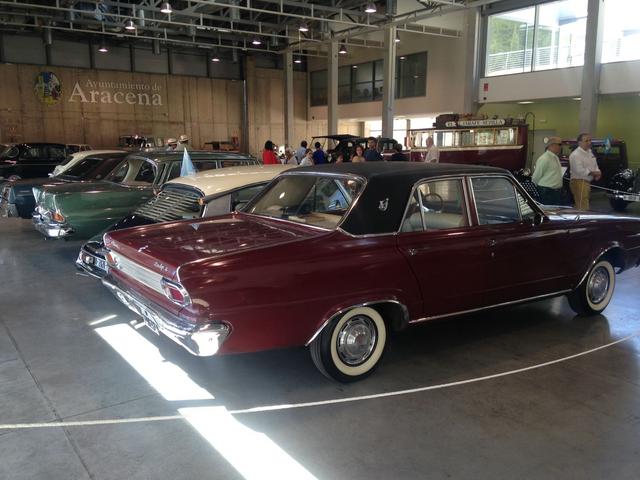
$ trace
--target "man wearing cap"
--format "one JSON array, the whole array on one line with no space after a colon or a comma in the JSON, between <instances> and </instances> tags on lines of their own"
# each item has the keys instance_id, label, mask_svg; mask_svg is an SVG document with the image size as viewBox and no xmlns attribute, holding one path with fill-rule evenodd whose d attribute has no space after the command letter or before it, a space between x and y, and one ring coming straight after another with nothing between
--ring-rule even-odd
<instances>
[{"instance_id":1,"label":"man wearing cap","mask_svg":"<svg viewBox=\"0 0 640 480\"><path fill-rule=\"evenodd\" d=\"M577 137L578 147L569 155L571 177L570 186L574 199L574 204L576 208L583 210L589 210L589 200L592 180L600 180L602 175L597 163L596 159L591 150L591 142L592 138L589 133L582 133Z\"/></svg>"},{"instance_id":2,"label":"man wearing cap","mask_svg":"<svg viewBox=\"0 0 640 480\"><path fill-rule=\"evenodd\" d=\"M167 144L166 151L168 152L172 152L176 150L178 141L174 138L170 138L167 140Z\"/></svg>"},{"instance_id":3,"label":"man wearing cap","mask_svg":"<svg viewBox=\"0 0 640 480\"><path fill-rule=\"evenodd\" d=\"M536 160L532 177L532 180L536 186L540 195L540 199L541 203L551 205L560 205L562 202L562 194L563 174L562 169L558 155L561 149L561 138L554 136L547 139L545 146L545 152Z\"/></svg>"},{"instance_id":4,"label":"man wearing cap","mask_svg":"<svg viewBox=\"0 0 640 480\"><path fill-rule=\"evenodd\" d=\"M189 140L188 136L185 134L181 134L179 137L177 146L176 151L184 151L186 148L188 144Z\"/></svg>"}]
</instances>

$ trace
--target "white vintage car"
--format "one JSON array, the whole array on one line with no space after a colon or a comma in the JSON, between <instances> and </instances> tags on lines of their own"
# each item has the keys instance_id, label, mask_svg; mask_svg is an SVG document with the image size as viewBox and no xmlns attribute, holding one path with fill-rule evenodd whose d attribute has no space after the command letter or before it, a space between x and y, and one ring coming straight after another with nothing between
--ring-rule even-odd
<instances>
[{"instance_id":1,"label":"white vintage car","mask_svg":"<svg viewBox=\"0 0 640 480\"><path fill-rule=\"evenodd\" d=\"M254 165L248 166L220 168L201 172L193 176L179 177L166 183L156 196L136 209L133 213L110 227L106 231L112 231L132 227L179 220L214 216L232 212L240 208L250 200L277 175L295 166L292 165ZM102 278L106 273L105 251L102 237L105 231L89 240L81 249L75 264L79 269L95 277Z\"/></svg>"}]
</instances>

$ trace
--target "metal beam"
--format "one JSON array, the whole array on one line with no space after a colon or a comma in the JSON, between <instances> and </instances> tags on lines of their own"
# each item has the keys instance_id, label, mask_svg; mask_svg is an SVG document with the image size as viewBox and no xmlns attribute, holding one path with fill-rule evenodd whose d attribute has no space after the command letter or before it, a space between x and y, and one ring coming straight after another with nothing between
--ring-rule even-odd
<instances>
[{"instance_id":1,"label":"metal beam","mask_svg":"<svg viewBox=\"0 0 640 480\"><path fill-rule=\"evenodd\" d=\"M327 89L327 100L328 104L327 121L327 135L333 135L338 133L338 65L338 42L335 40L331 40L328 45L329 49L328 56Z\"/></svg>"},{"instance_id":2,"label":"metal beam","mask_svg":"<svg viewBox=\"0 0 640 480\"><path fill-rule=\"evenodd\" d=\"M289 50L283 55L284 63L284 76L285 80L284 85L284 114L284 141L286 146L293 148L294 146L295 127L294 106L293 65L293 54L291 50Z\"/></svg>"},{"instance_id":3,"label":"metal beam","mask_svg":"<svg viewBox=\"0 0 640 480\"><path fill-rule=\"evenodd\" d=\"M396 45L396 30L395 26L387 26L384 31L385 47L383 66L383 84L382 107L382 137L393 138L394 110L395 88Z\"/></svg>"}]
</instances>

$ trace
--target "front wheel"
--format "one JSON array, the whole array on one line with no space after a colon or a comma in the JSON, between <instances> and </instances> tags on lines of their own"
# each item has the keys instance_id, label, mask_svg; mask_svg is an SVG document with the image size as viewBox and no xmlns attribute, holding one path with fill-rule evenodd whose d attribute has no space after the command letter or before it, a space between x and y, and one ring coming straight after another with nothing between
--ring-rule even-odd
<instances>
[{"instance_id":1,"label":"front wheel","mask_svg":"<svg viewBox=\"0 0 640 480\"><path fill-rule=\"evenodd\" d=\"M615 286L615 271L613 266L607 259L601 259L592 268L586 278L574 291L567 295L571 307L577 314L585 316L595 315L601 313L608 305L612 297Z\"/></svg>"},{"instance_id":2,"label":"front wheel","mask_svg":"<svg viewBox=\"0 0 640 480\"><path fill-rule=\"evenodd\" d=\"M616 211L617 211L621 212L625 210L629 203L631 203L631 202L620 199L615 198L611 198L609 199L611 207Z\"/></svg>"},{"instance_id":3,"label":"front wheel","mask_svg":"<svg viewBox=\"0 0 640 480\"><path fill-rule=\"evenodd\" d=\"M310 347L311 356L316 367L326 376L341 382L353 382L364 378L373 372L383 353L386 343L387 332L385 323L381 315L371 307L359 307L351 310L339 317L334 318L313 341Z\"/></svg>"}]
</instances>

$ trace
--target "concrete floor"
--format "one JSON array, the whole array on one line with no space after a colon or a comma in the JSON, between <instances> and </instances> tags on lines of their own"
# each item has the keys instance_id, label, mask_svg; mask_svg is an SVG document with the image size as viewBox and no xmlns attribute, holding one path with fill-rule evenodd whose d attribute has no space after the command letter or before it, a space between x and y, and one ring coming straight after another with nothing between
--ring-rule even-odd
<instances>
[{"instance_id":1,"label":"concrete floor","mask_svg":"<svg viewBox=\"0 0 640 480\"><path fill-rule=\"evenodd\" d=\"M1 219L0 226L0 479L155 479L316 478L320 479L459 478L467 479L638 478L640 462L640 335L609 347L559 363L491 379L387 397L251 413L227 413L247 408L338 399L444 384L511 371L584 352L640 332L639 306L640 268L620 274L613 301L603 316L587 319L574 317L564 298L427 324L394 337L378 370L370 379L349 386L331 382L316 371L305 348L209 359L193 358L169 341L128 323L137 319L93 279L76 274L73 262L81 242L45 242L26 220ZM12 424L56 422L106 421L93 425L50 426L13 429ZM134 423L105 422L132 418L147 419Z\"/></svg>"}]
</instances>

